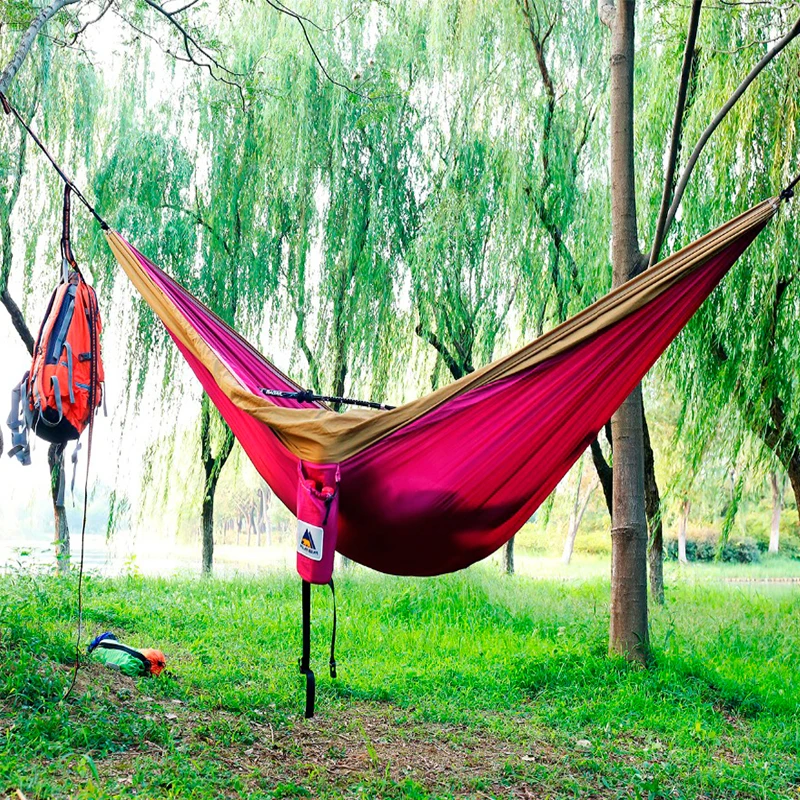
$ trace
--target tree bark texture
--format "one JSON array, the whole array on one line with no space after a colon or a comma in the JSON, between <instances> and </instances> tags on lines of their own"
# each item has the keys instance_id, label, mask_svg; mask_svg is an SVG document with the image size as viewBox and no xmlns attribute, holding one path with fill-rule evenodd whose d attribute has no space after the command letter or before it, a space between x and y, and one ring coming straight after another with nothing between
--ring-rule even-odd
<instances>
[{"instance_id":1,"label":"tree bark texture","mask_svg":"<svg viewBox=\"0 0 800 800\"><path fill-rule=\"evenodd\" d=\"M647 527L645 511L643 419L642 393L639 385L623 403L612 419L612 444L614 456L610 632L609 650L644 663L649 654L647 594ZM637 274L641 259L637 232L634 162L633 97L634 34L635 1L618 0L611 25L610 102L612 241L613 286L617 287Z\"/></svg>"},{"instance_id":2,"label":"tree bark texture","mask_svg":"<svg viewBox=\"0 0 800 800\"><path fill-rule=\"evenodd\" d=\"M644 457L645 504L646 515L649 532L649 545L648 554L651 596L656 603L664 604L663 557L663 531L660 496L655 474L654 453L651 444L646 417L643 407L642 423L643 427Z\"/></svg>"},{"instance_id":3,"label":"tree bark texture","mask_svg":"<svg viewBox=\"0 0 800 800\"><path fill-rule=\"evenodd\" d=\"M56 563L58 572L64 573L69 570L70 558L70 538L68 524L64 502L65 490L64 449L63 445L51 444L48 449L48 464L50 469L51 483L51 492L54 516L54 535Z\"/></svg>"},{"instance_id":4,"label":"tree bark texture","mask_svg":"<svg viewBox=\"0 0 800 800\"><path fill-rule=\"evenodd\" d=\"M214 535L214 499L221 471L233 448L234 438L230 429L225 423L223 440L216 455L211 454L211 402L204 392L201 407L201 455L204 471L204 487L202 507L202 574L211 574L213 567ZM248 545L249 547L252 527L248 525Z\"/></svg>"},{"instance_id":5,"label":"tree bark texture","mask_svg":"<svg viewBox=\"0 0 800 800\"><path fill-rule=\"evenodd\" d=\"M683 503L681 516L679 524L678 539L678 559L680 564L687 564L688 562L686 551L687 527L691 504L687 497Z\"/></svg>"},{"instance_id":6,"label":"tree bark texture","mask_svg":"<svg viewBox=\"0 0 800 800\"><path fill-rule=\"evenodd\" d=\"M779 479L778 474L774 471L770 473L770 482L772 491L773 509L770 534L769 547L769 553L776 554L779 552L780 535L780 525L782 508L783 492L783 481Z\"/></svg>"},{"instance_id":7,"label":"tree bark texture","mask_svg":"<svg viewBox=\"0 0 800 800\"><path fill-rule=\"evenodd\" d=\"M515 571L514 550L515 536L512 536L503 548L503 566L505 574L509 575L513 575Z\"/></svg>"}]
</instances>

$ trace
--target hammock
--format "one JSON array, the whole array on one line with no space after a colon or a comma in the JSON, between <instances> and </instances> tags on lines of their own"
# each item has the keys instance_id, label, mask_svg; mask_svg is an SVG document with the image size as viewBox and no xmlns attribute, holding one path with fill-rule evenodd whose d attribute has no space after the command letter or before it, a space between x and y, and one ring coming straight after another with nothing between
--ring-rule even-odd
<instances>
[{"instance_id":1,"label":"hammock","mask_svg":"<svg viewBox=\"0 0 800 800\"><path fill-rule=\"evenodd\" d=\"M264 394L262 390L293 392L301 390L239 335L114 231L105 232L113 255L166 328L257 469L285 505L302 519L297 550L312 561L310 572L297 567L304 579L323 584L331 578L327 568L313 572L323 553L332 570L333 547L351 560L389 574L427 576L456 571L488 556L510 539L532 515L730 268L778 210L780 198L772 198L756 206L654 266L527 346L433 393L392 410L376 412L358 408L339 415L320 404ZM307 509L302 488L307 485L318 510ZM329 553L313 539L324 531Z\"/></svg>"}]
</instances>

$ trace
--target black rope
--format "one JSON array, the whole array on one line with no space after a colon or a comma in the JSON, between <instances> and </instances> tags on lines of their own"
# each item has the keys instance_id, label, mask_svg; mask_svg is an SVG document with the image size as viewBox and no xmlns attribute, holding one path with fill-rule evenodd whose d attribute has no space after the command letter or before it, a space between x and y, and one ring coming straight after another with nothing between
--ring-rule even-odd
<instances>
[{"instance_id":1,"label":"black rope","mask_svg":"<svg viewBox=\"0 0 800 800\"><path fill-rule=\"evenodd\" d=\"M291 391L274 390L265 388L260 388L261 393L269 397L278 397L286 399L292 399L302 403L320 402L329 403L336 403L369 408L380 410L392 410L397 407L375 402L335 396L318 395L309 390Z\"/></svg>"},{"instance_id":2,"label":"black rope","mask_svg":"<svg viewBox=\"0 0 800 800\"><path fill-rule=\"evenodd\" d=\"M0 99L4 112L8 115L13 114L17 119L21 125L48 159L56 171L64 182L97 220L103 230L108 230L109 226L65 173L52 156L38 137L27 124L14 106L12 106L4 94L0 93Z\"/></svg>"}]
</instances>

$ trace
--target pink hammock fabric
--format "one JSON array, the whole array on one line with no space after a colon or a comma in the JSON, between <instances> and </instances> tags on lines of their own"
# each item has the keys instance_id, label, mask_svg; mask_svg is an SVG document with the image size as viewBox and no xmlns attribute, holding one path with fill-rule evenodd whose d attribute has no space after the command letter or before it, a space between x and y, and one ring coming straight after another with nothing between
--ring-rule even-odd
<instances>
[{"instance_id":1,"label":"pink hammock fabric","mask_svg":"<svg viewBox=\"0 0 800 800\"><path fill-rule=\"evenodd\" d=\"M447 401L340 462L338 551L349 558L381 572L400 575L434 575L462 569L496 551L528 520L764 226L764 220L685 276L650 302L572 348L523 371L467 391ZM176 307L199 338L208 345L244 387L261 398L260 388L294 391L298 387L184 289L133 248L127 245L151 281ZM170 330L173 339L257 469L287 507L296 511L299 457L286 448L271 427L234 403L202 361ZM292 400L274 397L273 403L290 408L309 408Z\"/></svg>"}]
</instances>

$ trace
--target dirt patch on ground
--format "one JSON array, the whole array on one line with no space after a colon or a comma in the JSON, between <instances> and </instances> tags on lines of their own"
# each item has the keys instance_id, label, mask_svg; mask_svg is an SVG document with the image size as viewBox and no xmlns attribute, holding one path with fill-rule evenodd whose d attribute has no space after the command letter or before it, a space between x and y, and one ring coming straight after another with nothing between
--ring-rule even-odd
<instances>
[{"instance_id":1,"label":"dirt patch on ground","mask_svg":"<svg viewBox=\"0 0 800 800\"><path fill-rule=\"evenodd\" d=\"M260 797L277 796L337 796L360 787L364 797L396 796L399 786L416 786L426 792L442 792L459 797L499 797L525 800L538 796L530 782L531 769L545 769L549 776L562 771L564 755L529 733L514 741L495 736L483 725L464 726L415 721L408 711L387 704L353 703L345 710L320 715L310 720L296 719L279 723L268 708L241 715L225 711L199 711L178 700L156 699L146 696L147 686L92 666L79 679L77 691L111 691L123 700L134 695L147 703L149 716L170 726L170 747L144 740L138 747L94 761L104 782L117 783L120 791L133 784L137 761L145 757L164 767L174 758L174 747L198 757L211 759L247 791ZM243 796L241 789L232 790L229 796Z\"/></svg>"}]
</instances>

